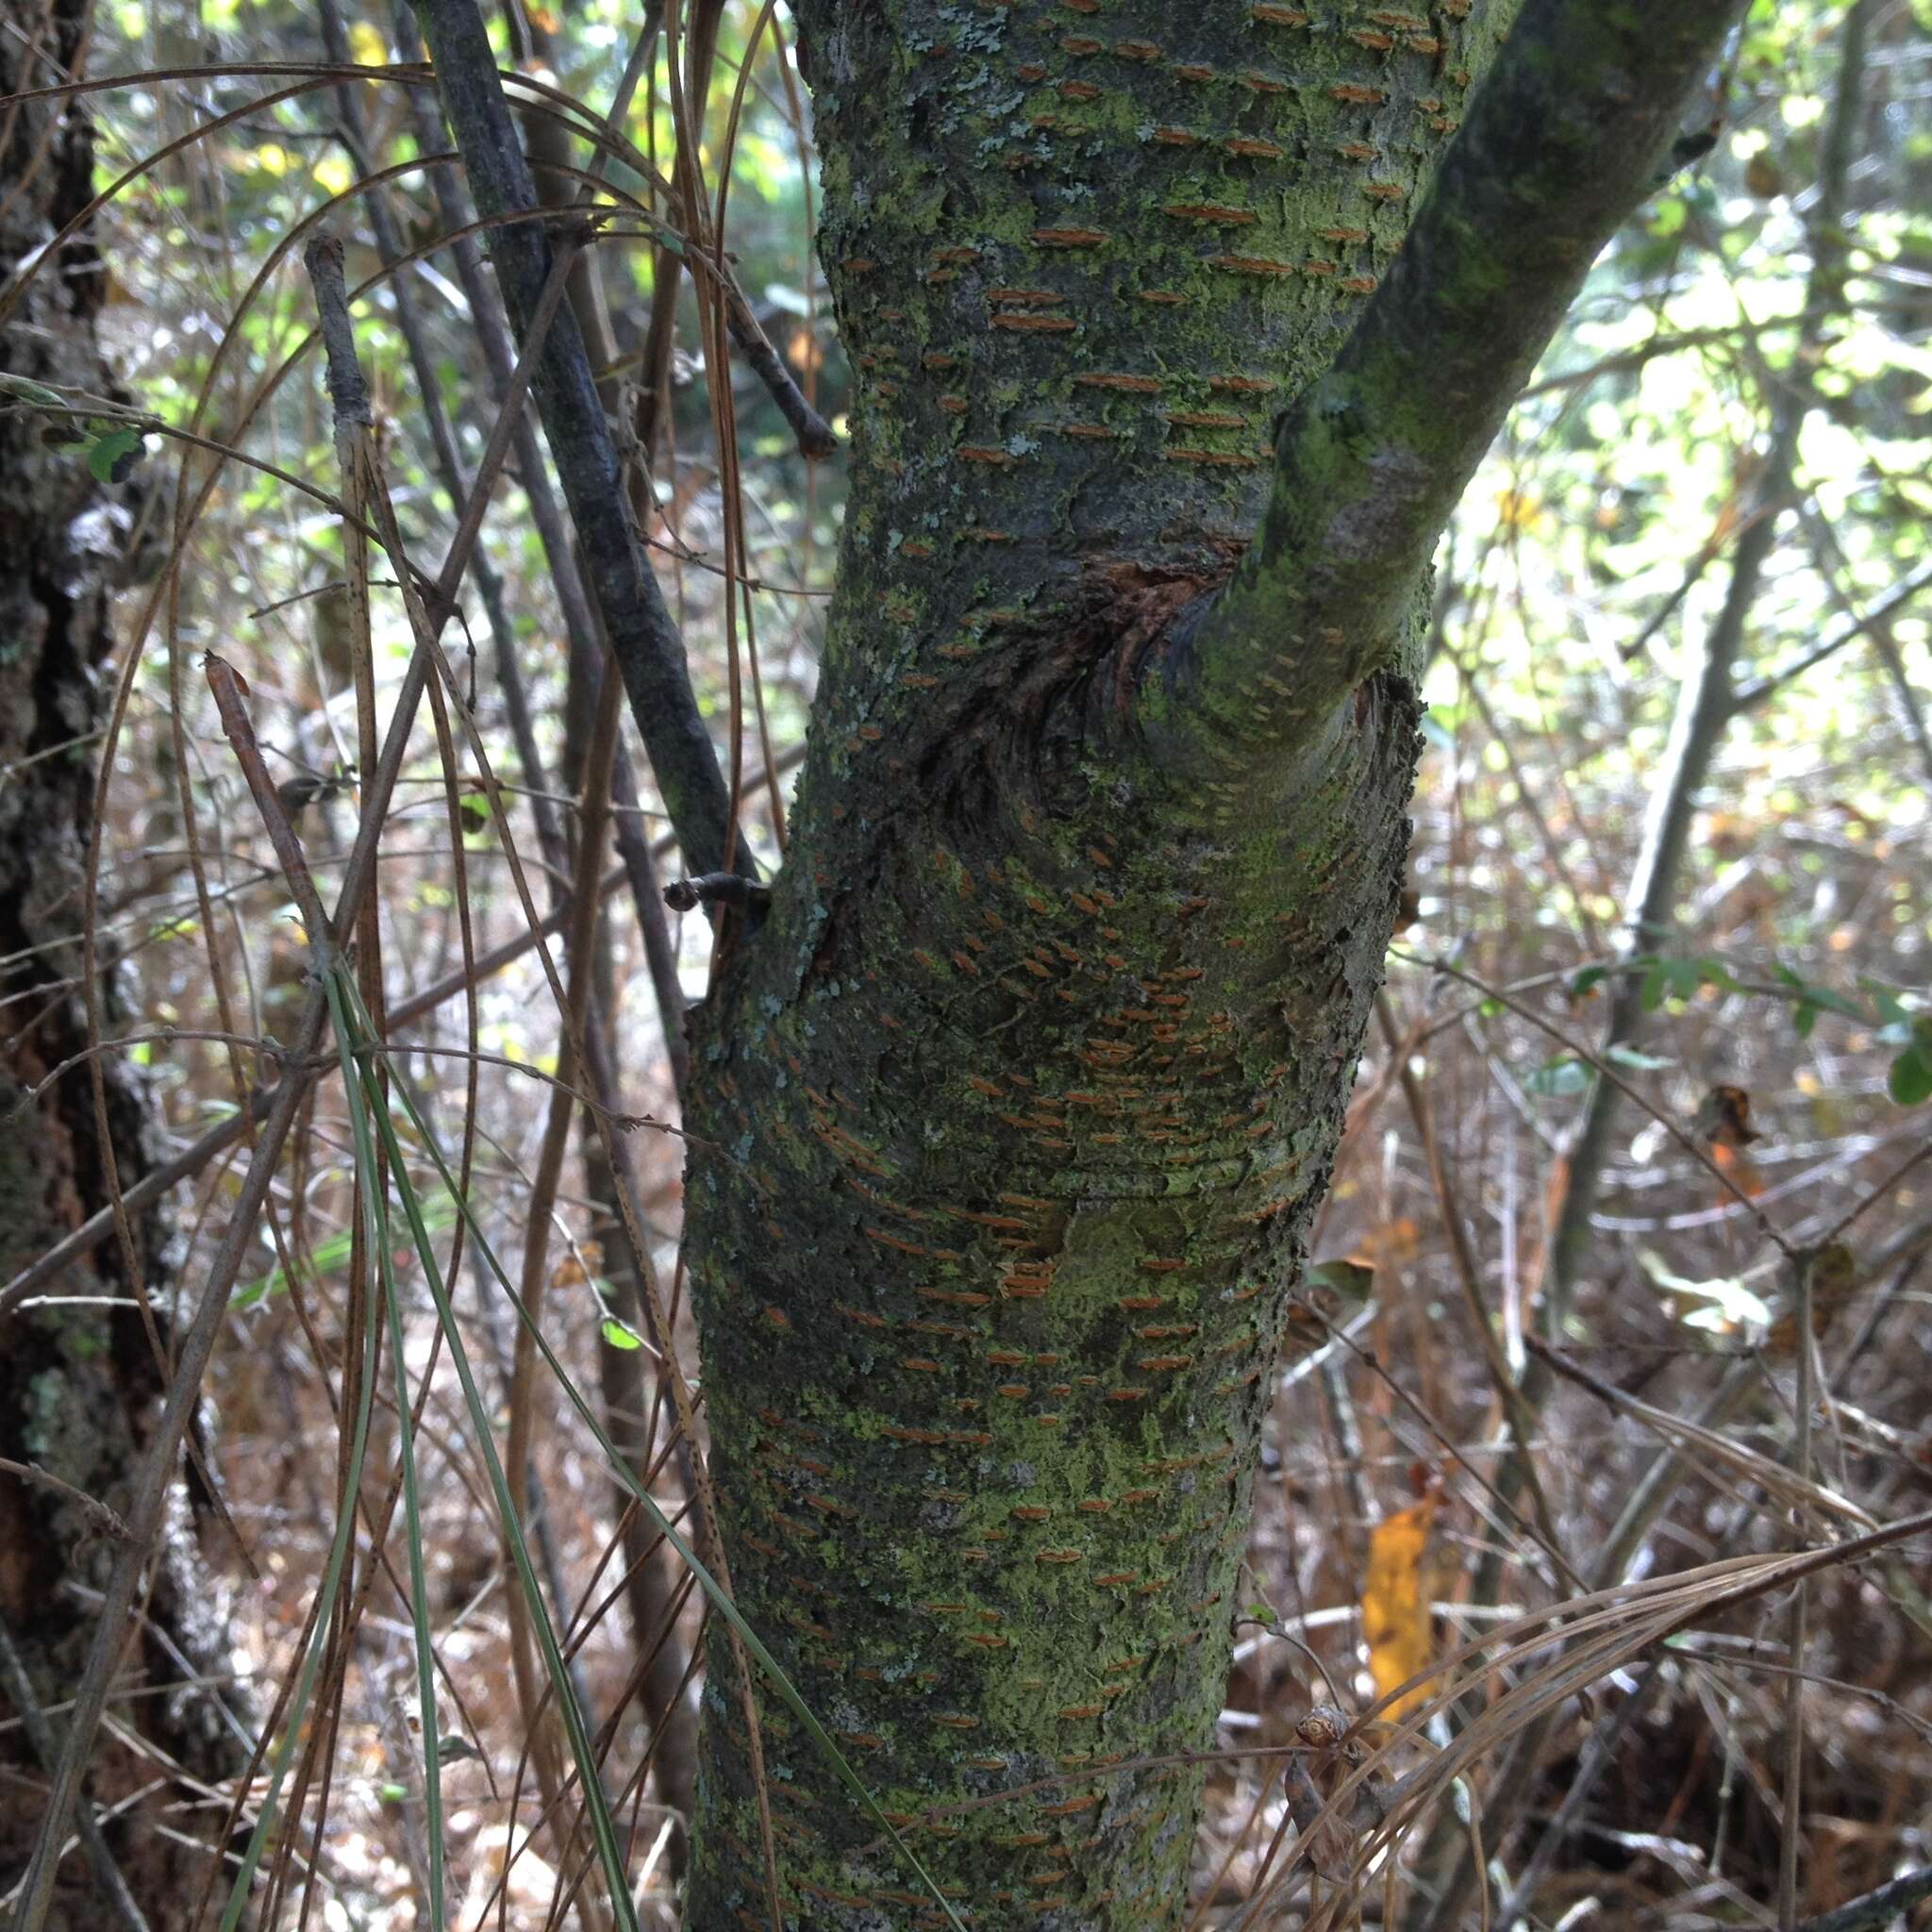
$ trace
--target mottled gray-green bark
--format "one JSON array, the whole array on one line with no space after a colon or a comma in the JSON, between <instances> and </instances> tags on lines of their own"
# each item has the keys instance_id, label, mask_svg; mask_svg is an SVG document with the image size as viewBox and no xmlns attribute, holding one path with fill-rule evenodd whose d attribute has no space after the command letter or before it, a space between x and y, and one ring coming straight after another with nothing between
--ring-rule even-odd
<instances>
[{"instance_id":1,"label":"mottled gray-green bark","mask_svg":"<svg viewBox=\"0 0 1932 1932\"><path fill-rule=\"evenodd\" d=\"M720 976L692 1037L688 1233L722 1534L737 1601L973 1925L1160 1931L1180 1916L1199 1775L1174 1759L1212 1745L1269 1369L1330 1159L1399 892L1418 713L1413 622L1436 530L1592 255L1638 193L1737 0L1529 0L1492 89L1476 89L1519 9L1514 0L1437 0L1425 7L1104 0L804 0L795 9L824 169L823 256L858 382L847 528L787 866L755 931L726 913ZM784 1912L799 1928L924 1926L940 1916L775 1698L757 1688ZM695 1932L767 1924L758 1801L732 1660L712 1646L688 1916ZM526 198L494 75L459 0L430 0L437 75L471 174ZM580 461L588 364L559 335L566 373L538 402L560 465ZM699 786L675 767L664 793L695 873L724 842ZM498 244L498 273L534 301L545 249ZM639 715L655 758L665 721Z\"/></svg>"},{"instance_id":2,"label":"mottled gray-green bark","mask_svg":"<svg viewBox=\"0 0 1932 1932\"><path fill-rule=\"evenodd\" d=\"M131 498L98 487L78 449L52 445L33 415L0 412L0 1277L8 1278L105 1203L103 1120L124 1187L147 1172L148 1106L137 1077L118 1055L102 1062L105 1111L98 1117L87 1070L75 1067L35 1101L28 1092L87 1044L78 984L82 868L93 799L108 574L127 536ZM56 1735L94 1632L91 1592L103 1585L114 1550L83 1497L115 1507L142 1453L162 1376L131 1298L137 1282L164 1298L172 1271L169 1223L152 1207L130 1216L130 1243L109 1242L61 1271L42 1291L56 1302L0 1316L0 1458L58 1478L65 1490L0 1470L0 1894L18 1882L40 1817L48 1771L14 1707L29 1698ZM192 1777L213 1783L240 1769L238 1747L209 1690L181 1688L185 1677L227 1670L227 1628L200 1557L193 1512L180 1492L154 1557L146 1623L126 1648L126 1679L142 1690L118 1715ZM50 1925L126 1924L126 1900L157 1929L183 1925L208 1863L174 1810L187 1791L120 1743L104 1743L93 1763L89 1800L105 1807L154 1787L61 1865ZM85 113L45 101L8 109L0 125L0 286L92 194L92 146ZM40 382L110 393L93 332L106 275L91 240L77 239L41 270L0 338L0 369ZM77 54L89 9L77 0L0 0L0 94L59 81Z\"/></svg>"},{"instance_id":3,"label":"mottled gray-green bark","mask_svg":"<svg viewBox=\"0 0 1932 1932\"><path fill-rule=\"evenodd\" d=\"M1307 1218L1322 1191L1401 881L1418 705L1402 658L1309 725L1302 751L1242 792L1162 765L1132 725L1145 666L1171 649L1241 554L1266 496L1275 415L1333 354L1379 280L1499 22L1462 6L1318 32L1292 8L988 10L815 6L801 19L825 177L824 258L859 387L848 530L792 847L769 922L725 981L696 1038L690 1213L714 1468L738 1603L900 1820L1049 1781L1012 1802L954 1812L917 1836L922 1855L974 1925L1162 1926L1181 1906L1198 1774L1172 1768L1093 1775L1109 1764L1212 1743L1260 1417ZM762 1706L786 1893L802 1925L913 1925L933 1913L774 1703ZM713 1645L691 1925L761 1924L755 1809L725 1660Z\"/></svg>"}]
</instances>

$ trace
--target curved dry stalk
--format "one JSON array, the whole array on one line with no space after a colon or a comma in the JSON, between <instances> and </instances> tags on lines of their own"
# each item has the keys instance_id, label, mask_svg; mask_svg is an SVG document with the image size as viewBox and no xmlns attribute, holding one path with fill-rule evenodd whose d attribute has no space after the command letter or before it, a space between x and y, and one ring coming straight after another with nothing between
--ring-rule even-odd
<instances>
[{"instance_id":1,"label":"curved dry stalk","mask_svg":"<svg viewBox=\"0 0 1932 1932\"><path fill-rule=\"evenodd\" d=\"M147 1549L159 1525L166 1491L235 1279L266 1203L276 1160L307 1088L307 1080L289 1076L275 1091L207 1283L181 1342L168 1393L126 1514L132 1540L108 1578L99 1629L76 1694L59 1774L55 1778L28 1869L17 1924L20 1932L40 1932L54 1883L56 1856L102 1713L118 1647ZM437 650L436 636L454 606L454 591L476 531L474 525L452 549L439 585L438 618L419 635L375 777L366 780L367 809L345 872L333 931L341 941L375 875L375 833L402 763L416 707L434 654L454 691L457 683ZM318 987L311 989L296 1031L292 1053L299 1063L316 1054L323 1035L326 1004ZM111 716L118 726L140 653L130 651ZM88 905L96 891L102 815L97 813L88 872ZM92 1037L99 1035L97 973L88 973ZM494 472L479 471L475 523L480 525L480 500ZM408 565L398 541L393 559L403 573ZM211 478L201 495L204 506L213 487Z\"/></svg>"},{"instance_id":2,"label":"curved dry stalk","mask_svg":"<svg viewBox=\"0 0 1932 1932\"><path fill-rule=\"evenodd\" d=\"M575 1109L568 1081L578 1070L574 1043L582 1034L593 985L598 896L593 888L609 818L608 803L620 719L621 688L615 679L604 680L579 798L577 864L581 885L574 895L566 950L569 973L558 1071L565 1080L553 1091L533 1180L520 1291L533 1322L541 1318L548 1282L548 1234ZM554 1801L563 1783L557 1738L544 1723L527 1607L510 1600L512 1656L526 1738L547 1805ZM537 1392L537 1351L528 1326L518 1327L510 1381L506 1456L512 1501L521 1515L526 1507ZM568 1840L559 1848L567 1858L578 1856Z\"/></svg>"},{"instance_id":3,"label":"curved dry stalk","mask_svg":"<svg viewBox=\"0 0 1932 1932\"><path fill-rule=\"evenodd\" d=\"M1524 1617L1462 1647L1389 1692L1354 1722L1354 1735L1374 1722L1374 1712L1440 1678L1444 1688L1404 1718L1376 1750L1363 1757L1331 1792L1320 1821L1324 1825L1345 1818L1358 1790L1388 1770L1398 1748L1419 1742L1431 1719L1492 1675L1548 1649L1561 1655L1507 1690L1422 1767L1392 1784L1382 1795L1384 1820L1355 1843L1348 1884L1311 1926L1331 1924L1356 1896L1368 1873L1474 1764L1598 1678L1708 1616L1932 1530L1932 1510L1890 1522L1848 1541L1792 1552L1736 1556L1642 1584L1617 1586ZM1229 1932L1245 1932L1292 1876L1293 1863L1257 1891Z\"/></svg>"},{"instance_id":4,"label":"curved dry stalk","mask_svg":"<svg viewBox=\"0 0 1932 1932\"><path fill-rule=\"evenodd\" d=\"M1613 1387L1534 1336L1524 1339L1529 1350L1555 1371L1586 1389L1615 1410L1630 1416L1679 1448L1695 1448L1710 1460L1764 1490L1766 1493L1792 1511L1809 1510L1824 1519L1848 1524L1863 1532L1876 1526L1872 1515L1854 1502L1816 1481L1731 1440L1708 1421L1677 1416ZM1720 1415L1730 1406L1725 1400Z\"/></svg>"}]
</instances>

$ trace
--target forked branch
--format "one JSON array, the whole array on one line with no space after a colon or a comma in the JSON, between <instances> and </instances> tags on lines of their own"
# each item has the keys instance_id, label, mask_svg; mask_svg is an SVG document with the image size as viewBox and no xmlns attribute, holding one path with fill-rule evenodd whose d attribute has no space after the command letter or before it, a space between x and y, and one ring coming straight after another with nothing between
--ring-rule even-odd
<instances>
[{"instance_id":1,"label":"forked branch","mask_svg":"<svg viewBox=\"0 0 1932 1932\"><path fill-rule=\"evenodd\" d=\"M1191 663L1167 694L1151 695L1152 725L1185 760L1212 747L1269 766L1314 736L1341 696L1391 659L1440 531L1600 250L1653 181L1690 93L1740 9L1737 0L1528 0L1386 277L1329 370L1299 396L1279 429L1272 496L1256 541L1192 642Z\"/></svg>"}]
</instances>

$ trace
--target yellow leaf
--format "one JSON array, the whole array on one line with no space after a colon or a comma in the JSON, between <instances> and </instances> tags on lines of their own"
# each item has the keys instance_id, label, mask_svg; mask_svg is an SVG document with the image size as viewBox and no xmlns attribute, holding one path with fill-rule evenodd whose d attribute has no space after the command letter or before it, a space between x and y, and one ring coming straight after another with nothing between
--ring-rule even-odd
<instances>
[{"instance_id":1,"label":"yellow leaf","mask_svg":"<svg viewBox=\"0 0 1932 1932\"><path fill-rule=\"evenodd\" d=\"M1393 1269L1414 1258L1419 1244L1420 1227L1415 1218L1404 1216L1391 1219L1367 1231L1360 1241L1356 1254L1350 1257L1372 1269Z\"/></svg>"},{"instance_id":2,"label":"yellow leaf","mask_svg":"<svg viewBox=\"0 0 1932 1932\"><path fill-rule=\"evenodd\" d=\"M1427 1666L1431 1645L1429 1615L1422 1589L1423 1560L1437 1500L1432 1495L1377 1524L1373 1529L1362 1599L1362 1619L1377 1696L1386 1695ZM1428 1687L1420 1686L1383 1710L1382 1716L1393 1723L1429 1695Z\"/></svg>"},{"instance_id":3,"label":"yellow leaf","mask_svg":"<svg viewBox=\"0 0 1932 1932\"><path fill-rule=\"evenodd\" d=\"M1496 492L1495 502L1500 521L1506 525L1526 533L1534 531L1542 522L1543 510L1541 503L1534 497L1512 490L1506 490Z\"/></svg>"},{"instance_id":4,"label":"yellow leaf","mask_svg":"<svg viewBox=\"0 0 1932 1932\"><path fill-rule=\"evenodd\" d=\"M388 64L388 47L382 31L371 22L358 21L350 27L348 39L351 57L354 63L360 66L380 67Z\"/></svg>"}]
</instances>

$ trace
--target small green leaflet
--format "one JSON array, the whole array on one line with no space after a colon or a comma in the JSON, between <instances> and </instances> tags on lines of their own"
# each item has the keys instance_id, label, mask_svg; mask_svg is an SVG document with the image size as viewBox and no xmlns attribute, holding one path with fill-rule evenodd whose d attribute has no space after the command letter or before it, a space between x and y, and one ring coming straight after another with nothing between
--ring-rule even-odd
<instances>
[{"instance_id":1,"label":"small green leaflet","mask_svg":"<svg viewBox=\"0 0 1932 1932\"><path fill-rule=\"evenodd\" d=\"M1856 1022L1866 1023L1870 1016L1853 1001L1827 987L1807 982L1787 966L1776 962L1773 970L1779 982L1790 989L1794 996L1793 1024L1800 1039L1808 1039L1821 1011L1829 1011Z\"/></svg>"},{"instance_id":2,"label":"small green leaflet","mask_svg":"<svg viewBox=\"0 0 1932 1932\"><path fill-rule=\"evenodd\" d=\"M126 479L144 454L143 437L139 429L125 425L110 430L98 437L89 448L87 459L91 473L102 484L117 484Z\"/></svg>"},{"instance_id":3,"label":"small green leaflet","mask_svg":"<svg viewBox=\"0 0 1932 1932\"><path fill-rule=\"evenodd\" d=\"M1859 981L1863 1001L1806 978L1780 961L1771 966L1776 986L1740 983L1719 958L1636 955L1624 962L1624 969L1641 974L1640 998L1644 1010L1656 1010L1668 998L1690 1000L1705 985L1729 991L1766 993L1790 1001L1794 1029L1801 1040L1809 1038L1822 1012L1828 1012L1875 1031L1879 1042L1901 1049L1891 1063L1887 1083L1889 1096L1899 1106L1915 1106L1932 1097L1932 1015L1915 1012L1896 991L1868 978ZM1528 1092L1549 1096L1579 1091L1588 1074L1572 1057L1548 1061L1524 1082ZM1607 1048L1606 1060L1628 1070L1660 1072L1671 1062L1620 1044ZM1599 962L1580 969L1568 981L1570 995L1577 999L1604 982L1618 967Z\"/></svg>"},{"instance_id":4,"label":"small green leaflet","mask_svg":"<svg viewBox=\"0 0 1932 1932\"><path fill-rule=\"evenodd\" d=\"M74 403L85 399L85 391L67 392L10 373L0 372L0 394L33 406L61 411L63 416L47 425L48 441L59 447L88 441L87 458L92 475L105 485L125 480L144 453L144 430L125 423L93 421L83 426L75 413Z\"/></svg>"},{"instance_id":5,"label":"small green leaflet","mask_svg":"<svg viewBox=\"0 0 1932 1932\"><path fill-rule=\"evenodd\" d=\"M1913 1023L1913 1015L1898 995L1883 985L1868 979L1861 979L1861 989L1869 993L1885 1029L1881 1037L1895 1041L1904 1040ZM1890 1029L1903 1029L1895 1033Z\"/></svg>"},{"instance_id":6,"label":"small green leaflet","mask_svg":"<svg viewBox=\"0 0 1932 1932\"><path fill-rule=\"evenodd\" d=\"M1607 1047L1604 1055L1605 1059L1624 1069L1641 1072L1652 1072L1664 1070L1674 1064L1671 1058L1649 1054L1623 1042L1616 1042Z\"/></svg>"},{"instance_id":7,"label":"small green leaflet","mask_svg":"<svg viewBox=\"0 0 1932 1932\"><path fill-rule=\"evenodd\" d=\"M1373 1289L1374 1273L1374 1268L1359 1261L1345 1257L1318 1263L1307 1269L1307 1278L1310 1285L1325 1288L1347 1300L1355 1302L1366 1301Z\"/></svg>"},{"instance_id":8,"label":"small green leaflet","mask_svg":"<svg viewBox=\"0 0 1932 1932\"><path fill-rule=\"evenodd\" d=\"M304 1284L324 1279L347 1266L353 1248L352 1231L345 1229L313 1245L298 1269ZM230 1298L231 1311L249 1310L282 1294L289 1284L285 1271L278 1265L263 1276L238 1288ZM438 1233L454 1224L457 1217L454 1207L439 1199L425 1205L425 1219Z\"/></svg>"},{"instance_id":9,"label":"small green leaflet","mask_svg":"<svg viewBox=\"0 0 1932 1932\"><path fill-rule=\"evenodd\" d=\"M1674 958L1662 956L1644 956L1631 960L1631 966L1644 968L1640 998L1644 1010L1656 1010L1667 996L1690 1001L1707 982L1724 990L1736 990L1737 983L1723 961L1712 958Z\"/></svg>"},{"instance_id":10,"label":"small green leaflet","mask_svg":"<svg viewBox=\"0 0 1932 1932\"><path fill-rule=\"evenodd\" d=\"M1527 1074L1523 1083L1526 1091L1543 1097L1561 1097L1580 1093L1590 1086L1591 1077L1591 1069L1580 1059L1573 1056L1562 1056L1546 1062Z\"/></svg>"},{"instance_id":11,"label":"small green leaflet","mask_svg":"<svg viewBox=\"0 0 1932 1932\"><path fill-rule=\"evenodd\" d=\"M625 1352L638 1351L642 1345L641 1339L620 1320L610 1316L601 1323L601 1335L608 1345Z\"/></svg>"},{"instance_id":12,"label":"small green leaflet","mask_svg":"<svg viewBox=\"0 0 1932 1932\"><path fill-rule=\"evenodd\" d=\"M60 391L10 373L0 372L0 394L11 395L25 402L58 408L69 408L69 398Z\"/></svg>"},{"instance_id":13,"label":"small green leaflet","mask_svg":"<svg viewBox=\"0 0 1932 1932\"><path fill-rule=\"evenodd\" d=\"M1891 1065L1888 1081L1888 1091L1892 1100L1901 1106L1913 1106L1932 1097L1932 1017L1920 1017L1913 1023L1909 1041Z\"/></svg>"}]
</instances>

